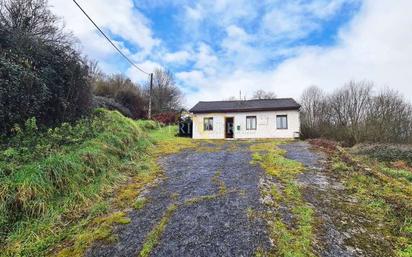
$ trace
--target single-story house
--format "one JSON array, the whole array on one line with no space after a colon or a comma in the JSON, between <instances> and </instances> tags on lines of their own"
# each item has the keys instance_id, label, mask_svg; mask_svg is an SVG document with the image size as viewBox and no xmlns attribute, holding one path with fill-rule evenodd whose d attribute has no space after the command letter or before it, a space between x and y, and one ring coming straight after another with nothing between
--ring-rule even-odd
<instances>
[{"instance_id":1,"label":"single-story house","mask_svg":"<svg viewBox=\"0 0 412 257\"><path fill-rule=\"evenodd\" d=\"M225 101L199 101L190 111L193 122L193 132L192 137L195 139L214 139L235 138L239 139L256 138L294 138L299 136L300 130L300 114L299 112L300 106L293 98L279 98L275 99L247 100Z\"/></svg>"}]
</instances>

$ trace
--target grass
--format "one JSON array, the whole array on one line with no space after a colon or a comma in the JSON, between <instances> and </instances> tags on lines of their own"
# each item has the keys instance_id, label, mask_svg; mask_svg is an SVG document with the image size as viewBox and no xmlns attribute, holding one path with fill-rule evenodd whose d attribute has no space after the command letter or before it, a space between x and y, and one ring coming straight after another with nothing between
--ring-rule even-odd
<instances>
[{"instance_id":1,"label":"grass","mask_svg":"<svg viewBox=\"0 0 412 257\"><path fill-rule=\"evenodd\" d=\"M287 206L293 216L293 224L289 224L285 222L279 212L272 214L268 213L266 216L269 226L269 234L275 245L274 252L263 254L260 250L259 255L270 256L314 256L312 251L313 231L313 225L314 221L313 214L313 209L307 205L304 201L299 187L294 180L298 174L302 173L304 169L302 164L284 157L286 152L277 146L285 141L270 141L251 145L250 150L252 151L253 163L259 164L265 171L268 175L273 176L281 183L282 187L280 188L273 186L268 190L261 192L265 196L269 196L273 200L270 204L272 208L276 209L281 205Z\"/></svg>"},{"instance_id":2,"label":"grass","mask_svg":"<svg viewBox=\"0 0 412 257\"><path fill-rule=\"evenodd\" d=\"M194 148L198 145L197 141L190 138L178 137L174 136L178 133L178 126L166 126L153 131L149 135L151 140L156 144L156 147L153 154L160 155L164 155L176 153L186 149Z\"/></svg>"},{"instance_id":3,"label":"grass","mask_svg":"<svg viewBox=\"0 0 412 257\"><path fill-rule=\"evenodd\" d=\"M145 240L141 250L138 256L142 257L146 257L149 256L152 251L157 245L159 241L161 236L165 229L167 224L168 224L169 220L177 208L177 205L173 204L171 204L167 209L164 215L161 219L159 223L150 231Z\"/></svg>"},{"instance_id":4,"label":"grass","mask_svg":"<svg viewBox=\"0 0 412 257\"><path fill-rule=\"evenodd\" d=\"M62 257L79 257L83 256L85 251L91 244L93 242L97 240L105 240L109 242L115 241L116 239L112 234L112 229L113 225L118 224L126 224L130 223L130 219L126 217L126 213L122 212L116 212L103 217L95 218L93 222L93 228L86 230L82 230L82 233L77 234L76 239L71 246L66 246L60 251L55 256Z\"/></svg>"},{"instance_id":5,"label":"grass","mask_svg":"<svg viewBox=\"0 0 412 257\"><path fill-rule=\"evenodd\" d=\"M141 209L147 204L148 200L147 198L141 197L139 198L137 198L134 203L133 207L137 210L140 210Z\"/></svg>"},{"instance_id":6,"label":"grass","mask_svg":"<svg viewBox=\"0 0 412 257\"><path fill-rule=\"evenodd\" d=\"M214 175L212 178L212 183L214 183L219 188L218 195L223 195L227 193L227 188L223 180L220 179L221 174L221 170L218 170Z\"/></svg>"},{"instance_id":7,"label":"grass","mask_svg":"<svg viewBox=\"0 0 412 257\"><path fill-rule=\"evenodd\" d=\"M90 117L79 121L75 124L63 124L59 127L44 132L37 129L34 119L29 120L24 128L16 128L17 134L0 146L0 249L5 256L43 256L47 255L74 256L81 256L85 249L95 240L116 240L111 234L112 225L128 223L127 213L119 210L130 207L140 207L144 203L139 201L138 194L144 186L162 175L155 160L159 153L172 151L165 146L160 152L154 145L166 141L175 143L173 152L184 148L176 145L179 140L170 133L162 133L171 130L166 127L159 128L157 123L150 121L134 121L123 116L120 113L99 109Z\"/></svg>"},{"instance_id":8,"label":"grass","mask_svg":"<svg viewBox=\"0 0 412 257\"><path fill-rule=\"evenodd\" d=\"M390 249L384 249L392 255L404 257L408 256L412 256L412 186L409 171L390 167L390 163L374 160L362 156L350 154L344 149L340 149L330 154L331 166L332 171L340 178L347 190L348 197L357 198L357 204L337 204L336 208L340 208L349 213L358 215L369 222L364 224L367 231L367 235L371 234L379 237L383 237L390 242ZM365 244L369 244L369 238L360 234L355 236L350 240L354 245ZM398 151L391 149L390 151L384 150L379 155L386 155L387 152L393 153Z\"/></svg>"}]
</instances>

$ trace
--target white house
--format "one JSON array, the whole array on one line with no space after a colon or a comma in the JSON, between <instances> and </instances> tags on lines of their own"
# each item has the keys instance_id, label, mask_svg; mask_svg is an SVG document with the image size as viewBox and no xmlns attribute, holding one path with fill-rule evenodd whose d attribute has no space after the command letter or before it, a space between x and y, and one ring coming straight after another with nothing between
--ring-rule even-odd
<instances>
[{"instance_id":1,"label":"white house","mask_svg":"<svg viewBox=\"0 0 412 257\"><path fill-rule=\"evenodd\" d=\"M194 139L201 139L248 138L294 138L299 136L300 130L300 116L299 112L300 106L293 98L279 98L277 99L247 100L229 101L211 101L207 102L203 101L197 103L190 111L192 115L193 125L193 130L192 134Z\"/></svg>"}]
</instances>

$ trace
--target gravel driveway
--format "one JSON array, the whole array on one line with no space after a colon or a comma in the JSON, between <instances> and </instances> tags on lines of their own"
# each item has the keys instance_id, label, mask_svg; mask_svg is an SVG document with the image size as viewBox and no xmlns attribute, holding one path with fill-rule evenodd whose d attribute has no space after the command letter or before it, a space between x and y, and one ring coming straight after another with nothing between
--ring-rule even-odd
<instances>
[{"instance_id":1,"label":"gravel driveway","mask_svg":"<svg viewBox=\"0 0 412 257\"><path fill-rule=\"evenodd\" d=\"M129 212L131 223L117 227L115 232L118 237L117 243L110 245L100 243L96 244L87 252L87 256L137 256L147 235L160 220L170 204L175 203L178 207L171 217L157 246L153 250L150 256L254 256L258 248L267 248L269 244L264 221L258 218L248 218L248 210L258 210L265 207L259 202L260 195L258 186L260 178L264 173L259 166L250 164L251 154L247 143L231 142L225 144L216 150L213 145L209 145L210 151L186 151L164 157L160 160L166 178L144 195L149 201L143 209Z\"/></svg>"},{"instance_id":2,"label":"gravel driveway","mask_svg":"<svg viewBox=\"0 0 412 257\"><path fill-rule=\"evenodd\" d=\"M196 150L186 151L163 157L159 161L164 171L165 178L141 194L149 201L141 210L130 210L129 215L131 220L129 224L117 226L114 231L119 240L112 244L97 242L87 251L86 256L138 256L150 232L160 222L171 205L177 206L168 220L164 230L155 246L150 252L150 256L174 256L178 257L207 256L255 256L257 251L264 252L273 246L268 237L266 224L262 217L250 217L249 212L265 212L267 207L262 202L260 191L261 182L269 178L258 165L251 164L251 153L248 147L254 142L238 141L230 141L222 143L204 144ZM356 243L348 244L353 236L363 232L364 223L359 222L359 218L351 213L337 208L335 203L353 202L351 198L346 197L345 188L333 174L324 170L326 158L322 153L312 150L308 143L299 141L279 146L287 151L286 157L303 163L307 169L295 179L303 193L304 200L314 208L317 221L316 236L313 249L316 256L342 256L346 257L357 256L390 256L389 247L383 238L375 235L366 235L367 241L361 245Z\"/></svg>"}]
</instances>

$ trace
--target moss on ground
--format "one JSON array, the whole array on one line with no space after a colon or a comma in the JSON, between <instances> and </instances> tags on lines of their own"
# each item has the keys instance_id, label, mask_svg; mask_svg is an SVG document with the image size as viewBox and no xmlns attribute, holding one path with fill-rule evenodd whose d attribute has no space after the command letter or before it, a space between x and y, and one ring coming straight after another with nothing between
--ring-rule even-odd
<instances>
[{"instance_id":1,"label":"moss on ground","mask_svg":"<svg viewBox=\"0 0 412 257\"><path fill-rule=\"evenodd\" d=\"M387 254L404 257L412 255L412 185L404 171L400 172L384 163L357 155L350 154L344 149L337 149L336 151L328 153L330 162L331 170L343 183L345 187L348 198L357 199L354 203L349 202L335 203L336 208L350 215L356 216L362 223L362 228L366 230L365 233L358 233L353 235L348 241L351 245L371 251L375 251L379 248ZM388 244L383 248L374 244L370 239L371 234L374 237L384 239Z\"/></svg>"},{"instance_id":2,"label":"moss on ground","mask_svg":"<svg viewBox=\"0 0 412 257\"><path fill-rule=\"evenodd\" d=\"M142 257L146 257L149 256L152 251L157 245L171 217L176 210L177 209L177 205L173 204L171 204L167 209L165 213L159 222L148 234L144 242L141 250L138 256Z\"/></svg>"},{"instance_id":3,"label":"moss on ground","mask_svg":"<svg viewBox=\"0 0 412 257\"><path fill-rule=\"evenodd\" d=\"M314 238L313 227L314 220L313 213L313 209L303 200L301 191L295 180L296 176L303 172L304 168L302 164L284 157L286 152L277 146L285 141L278 141L275 140L271 141L262 142L249 146L252 153L253 163L258 164L265 170L267 174L276 178L281 185L280 189L274 186L269 190L262 191L264 197L268 196L273 200L268 203L273 209L277 209L281 205L285 205L290 211L293 216L292 225L283 220L282 216L278 211L274 215L269 213L265 216L267 220L269 228L269 235L275 244L274 249L268 253L257 252L257 255L272 256L314 256L312 248L313 236Z\"/></svg>"}]
</instances>

